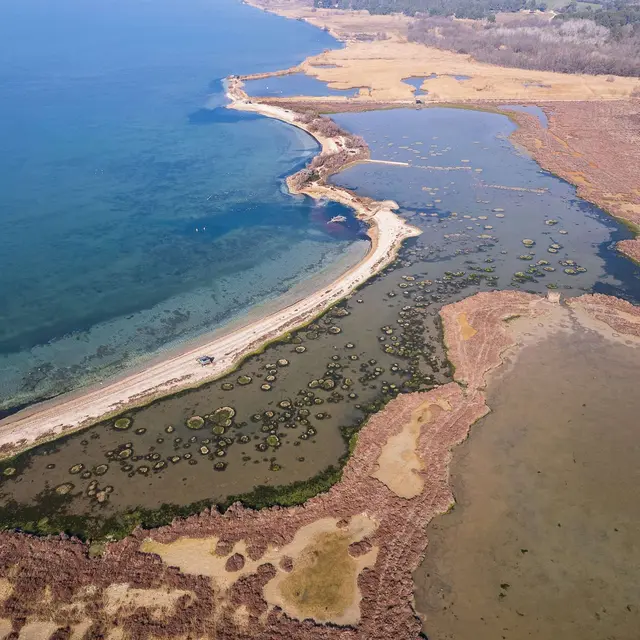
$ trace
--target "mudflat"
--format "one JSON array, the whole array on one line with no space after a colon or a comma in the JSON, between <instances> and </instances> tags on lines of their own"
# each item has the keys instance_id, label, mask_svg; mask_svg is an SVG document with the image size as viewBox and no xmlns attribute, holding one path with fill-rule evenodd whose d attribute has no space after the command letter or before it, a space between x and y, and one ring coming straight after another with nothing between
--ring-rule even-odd
<instances>
[{"instance_id":1,"label":"mudflat","mask_svg":"<svg viewBox=\"0 0 640 640\"><path fill-rule=\"evenodd\" d=\"M637 491L640 461L638 376L640 372L640 348L632 340L608 338L572 320L527 347L490 382L486 400L493 411L473 428L469 439L455 451L451 470L456 506L449 514L436 518L428 528L429 547L424 562L414 575L416 607L423 617L423 629L430 639L547 638L632 640L640 627L640 591L636 569L640 564L640 502Z\"/></svg>"}]
</instances>

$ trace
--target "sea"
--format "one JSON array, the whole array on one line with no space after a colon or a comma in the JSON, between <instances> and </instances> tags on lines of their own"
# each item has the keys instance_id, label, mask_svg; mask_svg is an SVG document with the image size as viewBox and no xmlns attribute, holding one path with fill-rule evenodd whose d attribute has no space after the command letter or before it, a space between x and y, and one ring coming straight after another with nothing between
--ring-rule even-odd
<instances>
[{"instance_id":1,"label":"sea","mask_svg":"<svg viewBox=\"0 0 640 640\"><path fill-rule=\"evenodd\" d=\"M248 310L273 301L315 279L327 279L357 263L369 246L350 209L287 194L283 179L319 151L316 142L305 133L275 120L225 109L224 78L231 73L247 74L291 67L309 56L341 45L327 33L302 22L288 20L230 0L3 0L0 28L0 417L34 402L112 376L244 317ZM326 224L335 214L348 216L346 225Z\"/></svg>"}]
</instances>

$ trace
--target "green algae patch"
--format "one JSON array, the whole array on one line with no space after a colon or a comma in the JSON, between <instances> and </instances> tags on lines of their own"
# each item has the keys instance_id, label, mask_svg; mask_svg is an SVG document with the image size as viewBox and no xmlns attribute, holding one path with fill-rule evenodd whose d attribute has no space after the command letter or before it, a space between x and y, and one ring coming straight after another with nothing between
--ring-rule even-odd
<instances>
[{"instance_id":1,"label":"green algae patch","mask_svg":"<svg viewBox=\"0 0 640 640\"><path fill-rule=\"evenodd\" d=\"M280 444L280 440L278 436L276 435L269 435L266 439L266 443L271 447L278 447Z\"/></svg>"},{"instance_id":2,"label":"green algae patch","mask_svg":"<svg viewBox=\"0 0 640 640\"><path fill-rule=\"evenodd\" d=\"M233 419L236 415L236 411L233 407L226 406L216 409L211 415L211 419L215 425L225 427L231 426Z\"/></svg>"}]
</instances>

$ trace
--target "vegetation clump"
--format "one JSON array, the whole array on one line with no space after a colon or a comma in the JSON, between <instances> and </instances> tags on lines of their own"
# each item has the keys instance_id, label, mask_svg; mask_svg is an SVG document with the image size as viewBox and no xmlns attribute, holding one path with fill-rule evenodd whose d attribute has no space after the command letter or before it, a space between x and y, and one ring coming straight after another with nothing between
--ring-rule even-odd
<instances>
[{"instance_id":1,"label":"vegetation clump","mask_svg":"<svg viewBox=\"0 0 640 640\"><path fill-rule=\"evenodd\" d=\"M71 483L64 483L59 485L55 488L55 492L59 495L66 495L70 493L74 488L74 485Z\"/></svg>"},{"instance_id":2,"label":"vegetation clump","mask_svg":"<svg viewBox=\"0 0 640 640\"><path fill-rule=\"evenodd\" d=\"M271 447L278 447L280 444L280 440L277 435L272 434L267 437L266 440L267 445Z\"/></svg>"},{"instance_id":3,"label":"vegetation clump","mask_svg":"<svg viewBox=\"0 0 640 640\"><path fill-rule=\"evenodd\" d=\"M225 406L219 408L215 410L211 416L211 418L215 424L223 427L227 427L231 426L233 419L236 415L236 411L233 407Z\"/></svg>"},{"instance_id":4,"label":"vegetation clump","mask_svg":"<svg viewBox=\"0 0 640 640\"><path fill-rule=\"evenodd\" d=\"M192 416L186 421L186 425L189 429L196 430L200 429L204 426L205 422L204 418L200 416Z\"/></svg>"},{"instance_id":5,"label":"vegetation clump","mask_svg":"<svg viewBox=\"0 0 640 640\"><path fill-rule=\"evenodd\" d=\"M113 425L115 429L120 430L125 430L129 429L132 423L132 419L125 417L115 420L115 421Z\"/></svg>"}]
</instances>

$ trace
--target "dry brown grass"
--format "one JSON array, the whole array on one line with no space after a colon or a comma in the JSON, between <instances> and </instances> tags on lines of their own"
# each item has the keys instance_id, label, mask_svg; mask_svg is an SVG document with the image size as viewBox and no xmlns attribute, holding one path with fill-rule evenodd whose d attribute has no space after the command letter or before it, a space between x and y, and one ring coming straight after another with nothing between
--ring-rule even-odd
<instances>
[{"instance_id":1,"label":"dry brown grass","mask_svg":"<svg viewBox=\"0 0 640 640\"><path fill-rule=\"evenodd\" d=\"M252 4L291 18L302 19L327 30L347 43L345 48L326 52L318 56L307 59L301 66L305 73L326 82L334 89L362 88L359 95L344 102L389 101L414 101L413 88L401 80L410 76L425 77L435 72L439 77L426 81L424 88L429 89L429 95L422 98L425 102L447 102L485 100L525 100L530 102L557 100L606 100L628 98L638 85L637 79L617 77L614 82L607 81L609 76L593 76L518 69L476 62L471 56L408 42L407 33L413 19L402 15L372 16L362 11L313 10L309 2L298 0L250 0ZM363 33L375 36L375 40L364 42L354 36ZM455 80L454 75L471 76L470 80L462 82ZM380 32L386 33L387 40L377 39ZM317 65L336 65L335 69Z\"/></svg>"}]
</instances>

